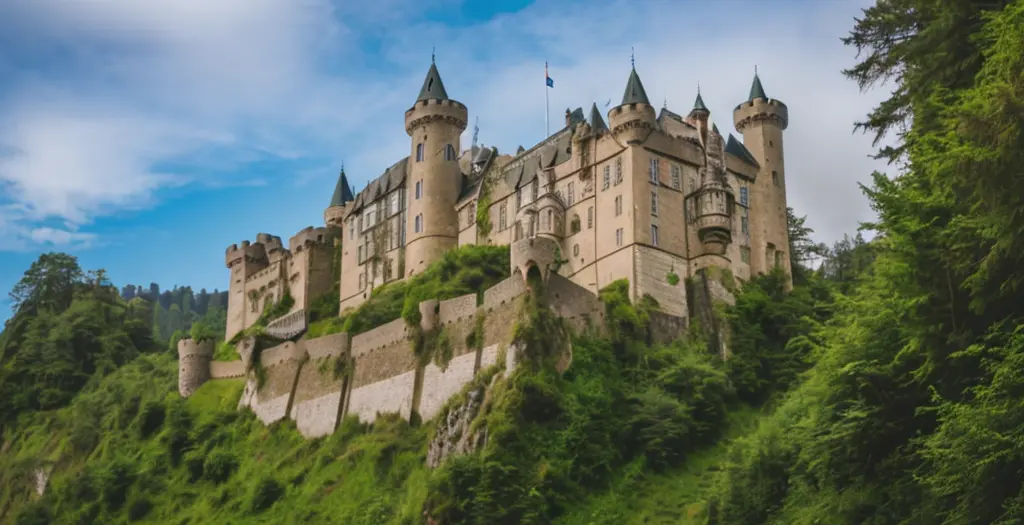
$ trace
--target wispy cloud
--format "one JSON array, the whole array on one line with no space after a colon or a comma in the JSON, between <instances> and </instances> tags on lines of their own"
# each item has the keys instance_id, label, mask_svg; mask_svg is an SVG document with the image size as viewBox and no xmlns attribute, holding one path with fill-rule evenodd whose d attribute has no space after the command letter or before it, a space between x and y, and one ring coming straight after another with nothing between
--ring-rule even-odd
<instances>
[{"instance_id":1,"label":"wispy cloud","mask_svg":"<svg viewBox=\"0 0 1024 525\"><path fill-rule=\"evenodd\" d=\"M864 97L837 70L852 63L852 54L837 41L849 28L861 2L801 2L779 9L751 9L760 5L733 1L704 4L671 1L543 2L481 23L461 26L422 20L418 9L456 9L456 0L427 3L391 0L356 5L319 0L109 0L105 2L17 1L0 5L0 47L23 50L16 61L0 59L0 71L11 80L0 92L0 201L16 211L0 216L0 249L19 249L35 244L96 242L85 229L95 218L158 203L164 188L187 185L216 188L267 182L244 172L244 166L263 160L329 159L344 163L357 188L410 150L401 120L424 75L431 47L437 43L438 63L450 94L466 103L481 125L480 139L507 151L540 140L544 124L543 61L550 61L557 88L551 91L552 124L559 122L564 108L619 100L628 70L630 47L636 48L637 65L651 98L684 113L693 101L697 82L724 132L731 127L731 108L746 97L754 64L759 64L768 92L790 104L791 123L786 145L790 203L811 218L823 238L836 237L870 215L854 184L874 169L867 138L851 136L851 125L878 97ZM319 178L306 167L301 173L281 173L301 186ZM338 166L325 167L330 185ZM55 220L71 225L62 230L46 222Z\"/></svg>"}]
</instances>

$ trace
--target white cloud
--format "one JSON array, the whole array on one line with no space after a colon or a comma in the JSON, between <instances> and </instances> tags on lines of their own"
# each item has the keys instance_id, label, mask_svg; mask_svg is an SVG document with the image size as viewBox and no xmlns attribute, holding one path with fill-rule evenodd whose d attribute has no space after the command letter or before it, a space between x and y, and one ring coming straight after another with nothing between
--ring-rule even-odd
<instances>
[{"instance_id":1,"label":"white cloud","mask_svg":"<svg viewBox=\"0 0 1024 525\"><path fill-rule=\"evenodd\" d=\"M850 29L861 2L809 2L794 9L761 9L759 3L722 2L705 4L707 12L691 4L671 1L568 4L544 2L478 25L456 28L412 21L421 4L403 0L376 1L368 11L346 1L333 6L328 0L109 0L105 2L25 2L0 7L0 29L17 26L14 39L42 56L56 49L72 57L61 70L17 74L10 92L0 95L0 197L18 205L19 213L0 221L0 238L9 246L54 239L86 240L75 228L101 215L157 202L160 188L194 182L184 174L160 168L182 160L214 172L233 172L246 161L268 154L284 158L331 157L345 163L357 189L409 151L401 116L419 89L432 43L437 43L439 66L450 95L468 104L472 117L480 116L480 140L506 151L540 140L544 125L542 62L549 59L557 87L550 91L552 130L561 122L564 108L619 101L628 72L630 47L636 48L637 67L653 103L685 113L693 102L697 81L723 132L731 130L731 108L746 97L754 64L760 67L767 92L789 104L792 121L785 141L790 204L809 217L822 239L837 238L871 215L855 184L876 168L868 138L851 135L853 121L863 116L881 94L862 95L838 70L852 64L852 53L837 40ZM71 226L63 237L55 230L36 233L40 220L60 218ZM369 35L382 56L372 60L358 45ZM260 183L247 180L204 180L205 187ZM299 185L314 176L300 173Z\"/></svg>"}]
</instances>

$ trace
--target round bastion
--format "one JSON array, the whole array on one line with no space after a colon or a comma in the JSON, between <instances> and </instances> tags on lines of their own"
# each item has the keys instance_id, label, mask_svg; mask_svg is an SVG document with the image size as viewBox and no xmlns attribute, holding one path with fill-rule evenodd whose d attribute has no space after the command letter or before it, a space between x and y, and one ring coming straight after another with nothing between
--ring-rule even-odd
<instances>
[{"instance_id":1,"label":"round bastion","mask_svg":"<svg viewBox=\"0 0 1024 525\"><path fill-rule=\"evenodd\" d=\"M214 350L214 340L196 341L190 338L179 340L178 344L179 364L179 392L182 397L189 397L203 384L210 379L210 364Z\"/></svg>"}]
</instances>

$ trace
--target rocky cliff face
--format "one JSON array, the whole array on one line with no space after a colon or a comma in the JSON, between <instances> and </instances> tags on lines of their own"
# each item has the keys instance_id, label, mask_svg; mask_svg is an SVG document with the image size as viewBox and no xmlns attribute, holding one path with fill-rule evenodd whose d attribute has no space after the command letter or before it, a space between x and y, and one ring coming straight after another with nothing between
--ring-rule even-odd
<instances>
[{"instance_id":1,"label":"rocky cliff face","mask_svg":"<svg viewBox=\"0 0 1024 525\"><path fill-rule=\"evenodd\" d=\"M429 444L427 456L427 465L431 468L435 468L441 465L449 456L473 453L481 449L487 441L487 428L483 425L473 430L472 425L484 403L490 389L484 385L469 391L461 403L452 407L438 423L434 438Z\"/></svg>"}]
</instances>

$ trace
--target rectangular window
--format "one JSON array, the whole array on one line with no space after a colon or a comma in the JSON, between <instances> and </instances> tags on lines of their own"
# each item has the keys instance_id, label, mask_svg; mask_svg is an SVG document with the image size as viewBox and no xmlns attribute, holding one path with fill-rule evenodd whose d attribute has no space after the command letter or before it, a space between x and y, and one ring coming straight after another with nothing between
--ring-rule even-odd
<instances>
[{"instance_id":1,"label":"rectangular window","mask_svg":"<svg viewBox=\"0 0 1024 525\"><path fill-rule=\"evenodd\" d=\"M750 248L746 246L741 246L740 248L741 262L749 264L750 260Z\"/></svg>"},{"instance_id":2,"label":"rectangular window","mask_svg":"<svg viewBox=\"0 0 1024 525\"><path fill-rule=\"evenodd\" d=\"M390 197L390 207L389 214L392 215L397 214L400 210L400 192L393 192Z\"/></svg>"},{"instance_id":3,"label":"rectangular window","mask_svg":"<svg viewBox=\"0 0 1024 525\"><path fill-rule=\"evenodd\" d=\"M655 158L650 159L649 174L649 179L652 184L659 184L659 159Z\"/></svg>"},{"instance_id":4,"label":"rectangular window","mask_svg":"<svg viewBox=\"0 0 1024 525\"><path fill-rule=\"evenodd\" d=\"M572 182L571 181L568 185L567 189L568 197L567 204L568 206L572 206L574 201L574 186Z\"/></svg>"},{"instance_id":5,"label":"rectangular window","mask_svg":"<svg viewBox=\"0 0 1024 525\"><path fill-rule=\"evenodd\" d=\"M588 208L587 223L587 228L590 229L593 227L594 214L594 210L593 206Z\"/></svg>"},{"instance_id":6,"label":"rectangular window","mask_svg":"<svg viewBox=\"0 0 1024 525\"><path fill-rule=\"evenodd\" d=\"M749 226L748 221L749 221L748 217L744 216L742 217L741 218L741 231L744 235L749 233Z\"/></svg>"},{"instance_id":7,"label":"rectangular window","mask_svg":"<svg viewBox=\"0 0 1024 525\"><path fill-rule=\"evenodd\" d=\"M420 162L423 160L424 156L424 145L423 143L419 143L416 147L416 162Z\"/></svg>"},{"instance_id":8,"label":"rectangular window","mask_svg":"<svg viewBox=\"0 0 1024 525\"><path fill-rule=\"evenodd\" d=\"M623 182L622 161L621 157L616 159L615 172L615 179L614 184L617 185Z\"/></svg>"},{"instance_id":9,"label":"rectangular window","mask_svg":"<svg viewBox=\"0 0 1024 525\"><path fill-rule=\"evenodd\" d=\"M772 182L774 186L778 187L780 184L778 173L778 172L773 170L772 173Z\"/></svg>"},{"instance_id":10,"label":"rectangular window","mask_svg":"<svg viewBox=\"0 0 1024 525\"><path fill-rule=\"evenodd\" d=\"M507 228L507 207L505 203L502 203L499 208L499 232Z\"/></svg>"},{"instance_id":11,"label":"rectangular window","mask_svg":"<svg viewBox=\"0 0 1024 525\"><path fill-rule=\"evenodd\" d=\"M611 165L606 165L603 169L603 181L602 190L606 190L610 187L611 171Z\"/></svg>"},{"instance_id":12,"label":"rectangular window","mask_svg":"<svg viewBox=\"0 0 1024 525\"><path fill-rule=\"evenodd\" d=\"M620 216L622 213L622 196L620 195L615 197L615 216Z\"/></svg>"},{"instance_id":13,"label":"rectangular window","mask_svg":"<svg viewBox=\"0 0 1024 525\"><path fill-rule=\"evenodd\" d=\"M539 197L539 181L536 179L534 179L531 185L531 202L535 200Z\"/></svg>"},{"instance_id":14,"label":"rectangular window","mask_svg":"<svg viewBox=\"0 0 1024 525\"><path fill-rule=\"evenodd\" d=\"M621 247L623 243L623 229L619 227L616 231L616 245L617 247Z\"/></svg>"},{"instance_id":15,"label":"rectangular window","mask_svg":"<svg viewBox=\"0 0 1024 525\"><path fill-rule=\"evenodd\" d=\"M677 165L671 165L671 177L672 187L677 190L681 190L681 178L680 167Z\"/></svg>"},{"instance_id":16,"label":"rectangular window","mask_svg":"<svg viewBox=\"0 0 1024 525\"><path fill-rule=\"evenodd\" d=\"M349 239L347 240L351 241L354 240L355 236L355 221L350 221L349 224Z\"/></svg>"},{"instance_id":17,"label":"rectangular window","mask_svg":"<svg viewBox=\"0 0 1024 525\"><path fill-rule=\"evenodd\" d=\"M658 231L658 225L651 225L651 240L652 246L658 246L659 242Z\"/></svg>"},{"instance_id":18,"label":"rectangular window","mask_svg":"<svg viewBox=\"0 0 1024 525\"><path fill-rule=\"evenodd\" d=\"M415 199L420 199L422 195L422 181L417 181L415 185Z\"/></svg>"},{"instance_id":19,"label":"rectangular window","mask_svg":"<svg viewBox=\"0 0 1024 525\"><path fill-rule=\"evenodd\" d=\"M360 264L363 263L364 259L364 246L360 245L359 247L358 245L358 255L357 259Z\"/></svg>"},{"instance_id":20,"label":"rectangular window","mask_svg":"<svg viewBox=\"0 0 1024 525\"><path fill-rule=\"evenodd\" d=\"M749 206L749 198L748 187L742 186L740 189L740 204L744 206Z\"/></svg>"},{"instance_id":21,"label":"rectangular window","mask_svg":"<svg viewBox=\"0 0 1024 525\"><path fill-rule=\"evenodd\" d=\"M447 144L445 148L445 161L451 161L456 160L456 153L454 148L451 144Z\"/></svg>"},{"instance_id":22,"label":"rectangular window","mask_svg":"<svg viewBox=\"0 0 1024 525\"><path fill-rule=\"evenodd\" d=\"M651 214L657 217L658 211L658 195L656 190L651 190Z\"/></svg>"},{"instance_id":23,"label":"rectangular window","mask_svg":"<svg viewBox=\"0 0 1024 525\"><path fill-rule=\"evenodd\" d=\"M422 215L417 215L414 219L414 233L420 233L422 230Z\"/></svg>"}]
</instances>

